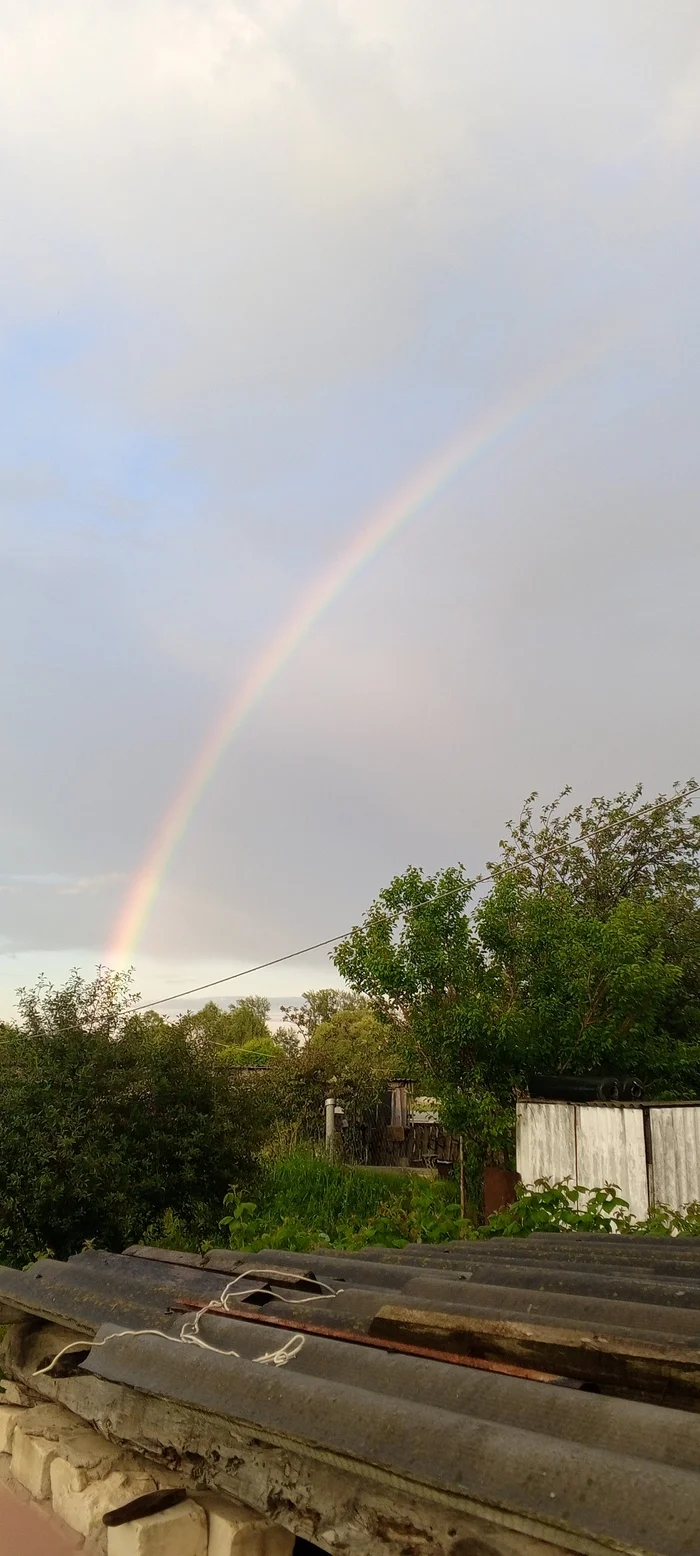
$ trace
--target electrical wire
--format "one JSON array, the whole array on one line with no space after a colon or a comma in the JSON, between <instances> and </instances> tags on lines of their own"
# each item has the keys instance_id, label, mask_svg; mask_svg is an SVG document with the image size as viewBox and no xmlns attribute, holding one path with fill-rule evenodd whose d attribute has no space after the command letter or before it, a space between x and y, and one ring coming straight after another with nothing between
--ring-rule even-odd
<instances>
[{"instance_id":1,"label":"electrical wire","mask_svg":"<svg viewBox=\"0 0 700 1556\"><path fill-rule=\"evenodd\" d=\"M131 1014L135 1014L173 1000L184 998L284 962L299 957L317 949L335 944L346 937L347 932L267 961L184 991L133 1007Z\"/></svg>"},{"instance_id":2,"label":"electrical wire","mask_svg":"<svg viewBox=\"0 0 700 1556\"><path fill-rule=\"evenodd\" d=\"M182 999L302 956L316 950L339 943L353 933L351 928L340 934L267 961L184 991L134 1006L129 1014L136 1014L174 1000ZM668 809L689 795L698 792L700 785L692 778L687 785L667 800L658 804L653 800L634 814L638 817L646 812ZM476 886L493 880L493 874L482 875L436 894L426 905L431 905L459 892L466 886ZM612 829L618 823L612 822L607 827L599 828L599 834Z\"/></svg>"}]
</instances>

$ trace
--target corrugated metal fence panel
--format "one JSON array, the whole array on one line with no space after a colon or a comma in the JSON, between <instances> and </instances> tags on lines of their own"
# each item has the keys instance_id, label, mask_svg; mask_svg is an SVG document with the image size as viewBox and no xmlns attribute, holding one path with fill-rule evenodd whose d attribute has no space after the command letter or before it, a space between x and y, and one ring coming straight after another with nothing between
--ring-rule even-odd
<instances>
[{"instance_id":1,"label":"corrugated metal fence panel","mask_svg":"<svg viewBox=\"0 0 700 1556\"><path fill-rule=\"evenodd\" d=\"M649 1207L643 1112L639 1109L581 1105L576 1110L577 1181L586 1188L597 1188L609 1183L619 1186L622 1197L628 1201L632 1215L640 1219L647 1217Z\"/></svg>"},{"instance_id":2,"label":"corrugated metal fence panel","mask_svg":"<svg viewBox=\"0 0 700 1556\"><path fill-rule=\"evenodd\" d=\"M524 1184L531 1185L541 1178L546 1178L553 1182L569 1177L576 1181L575 1107L568 1103L547 1103L525 1101L517 1103L516 1120L516 1165Z\"/></svg>"},{"instance_id":3,"label":"corrugated metal fence panel","mask_svg":"<svg viewBox=\"0 0 700 1556\"><path fill-rule=\"evenodd\" d=\"M700 1107L670 1107L649 1107L651 1134L655 1201L675 1209L682 1209L689 1204L700 1201Z\"/></svg>"},{"instance_id":4,"label":"corrugated metal fence panel","mask_svg":"<svg viewBox=\"0 0 700 1556\"><path fill-rule=\"evenodd\" d=\"M567 1177L591 1190L609 1183L618 1185L634 1216L643 1220L649 1210L649 1183L645 1137L645 1115L648 1119L654 1201L680 1210L692 1203L700 1203L700 1106L628 1106L521 1101L517 1105L516 1138L516 1164L524 1184L529 1186L542 1178L554 1183Z\"/></svg>"}]
</instances>

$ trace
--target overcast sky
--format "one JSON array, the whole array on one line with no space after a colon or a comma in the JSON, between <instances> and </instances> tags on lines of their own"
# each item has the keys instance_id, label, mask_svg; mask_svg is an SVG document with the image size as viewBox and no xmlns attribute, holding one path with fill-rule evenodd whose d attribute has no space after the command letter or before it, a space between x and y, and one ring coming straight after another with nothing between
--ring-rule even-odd
<instances>
[{"instance_id":1,"label":"overcast sky","mask_svg":"<svg viewBox=\"0 0 700 1556\"><path fill-rule=\"evenodd\" d=\"M345 930L395 872L408 865L481 867L529 790L548 797L569 781L580 798L643 782L653 792L698 771L700 7L688 0L260 0L0 0L0 327L2 334L0 508L0 1013L10 1013L16 985L100 962L134 874L212 724L294 603L376 505L459 430L553 363L579 363L559 387L457 477L358 574L279 674L223 760L171 863L134 955L137 987L149 999ZM331 978L322 954L231 986L231 993L293 994Z\"/></svg>"}]
</instances>

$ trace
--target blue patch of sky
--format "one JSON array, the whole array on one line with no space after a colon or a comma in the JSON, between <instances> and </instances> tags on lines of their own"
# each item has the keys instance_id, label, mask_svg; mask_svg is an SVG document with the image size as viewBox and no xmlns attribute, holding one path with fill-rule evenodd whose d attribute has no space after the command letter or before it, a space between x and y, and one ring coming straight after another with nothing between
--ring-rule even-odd
<instances>
[{"instance_id":1,"label":"blue patch of sky","mask_svg":"<svg viewBox=\"0 0 700 1556\"><path fill-rule=\"evenodd\" d=\"M124 525L158 523L166 513L169 523L185 523L206 497L204 474L185 462L174 440L157 429L128 423L120 406L95 389L95 361L109 344L109 329L90 316L73 315L67 319L50 319L20 327L6 335L0 355L0 488L4 488L5 521L20 517L44 529L65 527L122 533Z\"/></svg>"}]
</instances>

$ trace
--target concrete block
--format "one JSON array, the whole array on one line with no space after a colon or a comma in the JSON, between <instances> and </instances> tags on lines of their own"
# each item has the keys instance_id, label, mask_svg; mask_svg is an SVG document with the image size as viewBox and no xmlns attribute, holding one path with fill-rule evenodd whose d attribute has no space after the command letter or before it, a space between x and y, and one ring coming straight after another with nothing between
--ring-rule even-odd
<instances>
[{"instance_id":1,"label":"concrete block","mask_svg":"<svg viewBox=\"0 0 700 1556\"><path fill-rule=\"evenodd\" d=\"M11 1468L13 1476L39 1501L51 1496L50 1471L51 1463L57 1455L58 1449L56 1442L27 1433L23 1425L16 1424L12 1440L12 1453Z\"/></svg>"},{"instance_id":2,"label":"concrete block","mask_svg":"<svg viewBox=\"0 0 700 1556\"><path fill-rule=\"evenodd\" d=\"M59 1456L52 1467L52 1495L54 1467L59 1464L63 1467L56 1471L62 1482L70 1483L71 1491L81 1491L92 1481L105 1478L114 1471L120 1470L124 1474L129 1467L123 1454L94 1431L86 1428L61 1439L57 1445Z\"/></svg>"},{"instance_id":3,"label":"concrete block","mask_svg":"<svg viewBox=\"0 0 700 1556\"><path fill-rule=\"evenodd\" d=\"M4 1405L11 1405L19 1407L27 1407L29 1402L27 1391L15 1382L9 1379L2 1379L0 1382L0 1402Z\"/></svg>"},{"instance_id":4,"label":"concrete block","mask_svg":"<svg viewBox=\"0 0 700 1556\"><path fill-rule=\"evenodd\" d=\"M148 1474L132 1474L116 1471L81 1487L74 1467L68 1460L58 1457L51 1464L51 1487L54 1512L72 1529L93 1541L102 1540L106 1533L102 1520L104 1513L156 1489L155 1481Z\"/></svg>"},{"instance_id":5,"label":"concrete block","mask_svg":"<svg viewBox=\"0 0 700 1556\"><path fill-rule=\"evenodd\" d=\"M10 1453L12 1449L12 1440L16 1426L22 1418L23 1410L2 1404L0 1408L0 1453Z\"/></svg>"},{"instance_id":6,"label":"concrete block","mask_svg":"<svg viewBox=\"0 0 700 1556\"><path fill-rule=\"evenodd\" d=\"M204 1503L208 1518L208 1556L291 1556L295 1538L293 1534L280 1526L269 1522L261 1514L244 1506L237 1506L218 1499L205 1498Z\"/></svg>"},{"instance_id":7,"label":"concrete block","mask_svg":"<svg viewBox=\"0 0 700 1556\"><path fill-rule=\"evenodd\" d=\"M162 1512L108 1530L108 1556L207 1556L207 1518L203 1508L189 1500Z\"/></svg>"},{"instance_id":8,"label":"concrete block","mask_svg":"<svg viewBox=\"0 0 700 1556\"><path fill-rule=\"evenodd\" d=\"M27 1410L22 1423L24 1431L28 1434L56 1442L64 1440L76 1432L88 1430L82 1420L61 1406L50 1402L34 1406Z\"/></svg>"},{"instance_id":9,"label":"concrete block","mask_svg":"<svg viewBox=\"0 0 700 1556\"><path fill-rule=\"evenodd\" d=\"M4 1488L18 1500L24 1503L31 1501L29 1493L13 1476L11 1470L11 1458L9 1454L0 1454L0 1494Z\"/></svg>"}]
</instances>

